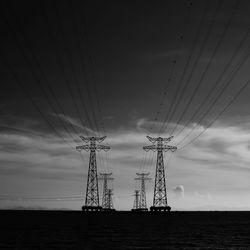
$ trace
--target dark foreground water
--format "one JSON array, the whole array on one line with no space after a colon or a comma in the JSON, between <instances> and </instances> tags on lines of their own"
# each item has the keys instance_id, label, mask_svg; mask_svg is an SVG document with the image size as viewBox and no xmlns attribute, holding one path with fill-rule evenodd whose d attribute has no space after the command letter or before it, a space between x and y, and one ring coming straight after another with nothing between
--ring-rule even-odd
<instances>
[{"instance_id":1,"label":"dark foreground water","mask_svg":"<svg viewBox=\"0 0 250 250\"><path fill-rule=\"evenodd\" d=\"M30 249L34 250L39 249L107 249L173 249L250 249L250 212L172 212L169 214L137 214L122 212L118 212L114 214L101 214L65 211L61 212L57 211L0 211L0 249Z\"/></svg>"}]
</instances>

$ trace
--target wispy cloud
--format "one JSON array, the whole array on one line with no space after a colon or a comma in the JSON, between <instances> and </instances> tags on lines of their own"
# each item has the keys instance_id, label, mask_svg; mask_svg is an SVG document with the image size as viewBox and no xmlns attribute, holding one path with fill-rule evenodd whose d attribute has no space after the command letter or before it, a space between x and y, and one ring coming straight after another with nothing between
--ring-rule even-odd
<instances>
[{"instance_id":1,"label":"wispy cloud","mask_svg":"<svg viewBox=\"0 0 250 250\"><path fill-rule=\"evenodd\" d=\"M250 188L244 175L250 171L250 164L249 147L250 133L246 133L244 129L238 126L228 127L219 124L209 130L195 142L183 150L175 152L173 158L167 166L167 183L168 187L179 187L178 183L182 183L181 186L185 187L185 193L196 192L202 193L211 192L211 188L223 190L232 190L237 187L245 188ZM74 193L72 184L65 184L71 182L80 183L85 190L88 162L88 152L82 152L84 161L83 162L80 153L70 149L61 138L47 136L46 132L43 132L45 136L37 137L30 134L21 133L14 134L9 131L2 131L0 134L1 148L0 153L0 172L2 181L0 185L2 190L9 190L9 186L3 180L7 178L18 181L24 180L27 183L36 180L43 180L49 183L53 186L55 181L61 183L66 188ZM98 171L101 172L109 170L113 171L115 179L115 195L122 193L133 194L135 172L140 171L149 171L154 177L155 165L155 154L143 153L143 146L149 144L145 136L149 133L148 128L152 125L152 121L144 119L139 119L134 121L134 128L127 129L121 128L118 130L109 131L108 137L103 143L111 146L108 164L99 160L105 158L105 153L98 153ZM222 185L224 178L221 173L227 176L227 181L231 182L237 173L238 178L237 182L230 186L226 183ZM152 183L148 183L148 199L152 200ZM202 198L194 196L192 205L198 205ZM39 183L36 188L38 193L46 194L42 191L43 187ZM126 198L128 207L133 196ZM143 154L146 154L146 160L143 165ZM183 132L184 136L189 130L187 127ZM173 140L171 144L175 145L178 141ZM159 127L163 124L159 122L155 125ZM24 193L28 192L24 189L19 191ZM149 134L152 136L157 136L157 134ZM202 130L202 125L197 129ZM176 125L171 122L170 126ZM174 189L170 192L176 193ZM175 199L173 195L172 200Z\"/></svg>"},{"instance_id":2,"label":"wispy cloud","mask_svg":"<svg viewBox=\"0 0 250 250\"><path fill-rule=\"evenodd\" d=\"M77 128L79 128L84 132L82 133L87 134L85 133L95 135L97 134L96 131L95 131L91 129L86 126L83 126L80 122L80 121L71 117L67 115L61 114L56 115L58 116L63 120L69 124L70 124Z\"/></svg>"}]
</instances>

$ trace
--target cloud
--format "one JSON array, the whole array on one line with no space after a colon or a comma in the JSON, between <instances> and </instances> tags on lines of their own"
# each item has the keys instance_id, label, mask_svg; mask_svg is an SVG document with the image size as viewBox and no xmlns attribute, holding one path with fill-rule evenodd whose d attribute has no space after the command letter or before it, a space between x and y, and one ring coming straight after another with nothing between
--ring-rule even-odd
<instances>
[{"instance_id":1,"label":"cloud","mask_svg":"<svg viewBox=\"0 0 250 250\"><path fill-rule=\"evenodd\" d=\"M193 193L188 206L198 206L205 203L206 198L200 197L204 194L211 193L211 189L228 192L238 188L244 189L249 188L248 180L245 176L250 170L249 142L250 136L247 132L238 126L226 127L221 124L211 128L195 142L182 150L174 153L169 165L166 164L167 188L172 187L173 200L182 204L182 199L186 201L188 194ZM11 190L10 181L20 182L20 193L28 193L23 182L41 181L41 183L50 183L52 190L58 190L60 195L69 190L73 193L80 190L85 193L89 152L82 151L83 161L80 153L69 147L59 137L48 135L44 130L43 135L39 137L21 132L13 134L9 131L1 131L0 136L1 143L0 158L0 170L1 178L0 189L5 190ZM128 129L122 128L117 130L109 131L107 139L102 144L109 144L112 148L108 154L108 164L99 159L105 159L106 152L97 153L98 165L98 172L112 171L114 176L114 197L122 193L132 194L135 183L134 179L137 171L148 171L154 177L156 153L144 153L142 146L151 144L145 137L148 133L148 128L152 125L152 121L143 118L134 121L134 127ZM127 198L119 204L117 204L117 208L122 205L121 209L130 208L133 196ZM151 202L153 193L153 182L147 184L147 197ZM42 184L37 184L33 191L46 195ZM171 145L175 145L181 137L172 139ZM73 141L66 137L64 138L74 146ZM186 128L183 132L184 136L190 128ZM203 127L199 126L197 131L202 131ZM143 156L146 154L146 160L143 164ZM57 183L61 183L59 188L55 188ZM161 127L162 123L158 122L156 126ZM170 123L170 127L175 126L174 122ZM149 134L154 137L158 134ZM76 188L73 183L78 183Z\"/></svg>"},{"instance_id":2,"label":"cloud","mask_svg":"<svg viewBox=\"0 0 250 250\"><path fill-rule=\"evenodd\" d=\"M69 124L73 125L74 127L79 128L83 130L84 134L86 133L87 134L95 134L96 136L97 132L92 130L86 126L83 126L78 120L71 117L67 115L61 114L54 115L53 113L54 116L58 116L63 120Z\"/></svg>"},{"instance_id":3,"label":"cloud","mask_svg":"<svg viewBox=\"0 0 250 250\"><path fill-rule=\"evenodd\" d=\"M183 185L179 185L177 186L176 186L173 190L176 196L176 198L183 198L184 196L184 186Z\"/></svg>"},{"instance_id":4,"label":"cloud","mask_svg":"<svg viewBox=\"0 0 250 250\"><path fill-rule=\"evenodd\" d=\"M250 133L238 127L215 127L207 130L205 134L187 148L182 153L181 151L177 154L182 158L191 161L211 166L212 165L219 167L217 168L223 167L224 169L227 164L229 169L233 169L241 171L243 167L250 170L249 164L250 162L249 147Z\"/></svg>"}]
</instances>

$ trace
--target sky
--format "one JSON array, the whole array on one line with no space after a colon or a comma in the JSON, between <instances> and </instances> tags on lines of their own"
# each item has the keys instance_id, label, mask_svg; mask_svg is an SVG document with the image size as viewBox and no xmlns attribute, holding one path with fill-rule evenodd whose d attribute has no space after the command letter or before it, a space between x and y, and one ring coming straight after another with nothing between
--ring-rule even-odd
<instances>
[{"instance_id":1,"label":"sky","mask_svg":"<svg viewBox=\"0 0 250 250\"><path fill-rule=\"evenodd\" d=\"M112 184L115 209L126 210L133 208L134 192L140 185L134 180L137 172L149 172L152 179L146 183L147 205L152 206L156 157L156 153L143 151L143 146L151 144L145 136L159 137L174 136L169 144L179 148L173 153L168 152L164 154L168 201L173 210L250 210L250 204L250 128L250 115L249 111L250 97L249 76L250 22L249 18L250 4L247 0L179 1L139 1L43 1L1 2L1 42L0 79L1 83L0 102L0 208L55 209L68 209L79 210L84 203L87 179L89 153L76 151L75 146L85 144L78 136L108 136L102 144L111 147L110 152L97 152L97 172L112 172L114 179ZM99 181L100 197L102 196L102 181Z\"/></svg>"}]
</instances>

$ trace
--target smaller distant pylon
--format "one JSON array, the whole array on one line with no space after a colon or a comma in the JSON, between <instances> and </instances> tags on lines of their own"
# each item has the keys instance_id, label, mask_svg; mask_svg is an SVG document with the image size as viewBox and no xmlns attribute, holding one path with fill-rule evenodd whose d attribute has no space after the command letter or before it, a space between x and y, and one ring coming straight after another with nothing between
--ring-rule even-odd
<instances>
[{"instance_id":1,"label":"smaller distant pylon","mask_svg":"<svg viewBox=\"0 0 250 250\"><path fill-rule=\"evenodd\" d=\"M111 177L112 173L100 173L99 176L100 176L99 179L103 180L103 189L102 206L102 211L113 211L115 210L113 204L113 198L112 200L113 190L109 187L109 183L111 180L112 182L114 178Z\"/></svg>"},{"instance_id":2,"label":"smaller distant pylon","mask_svg":"<svg viewBox=\"0 0 250 250\"><path fill-rule=\"evenodd\" d=\"M152 179L149 177L148 177L150 173L136 173L136 174L138 177L134 179L140 181L140 191L139 206L138 210L143 211L148 211L147 206L146 198L146 194L145 181L150 180Z\"/></svg>"},{"instance_id":3,"label":"smaller distant pylon","mask_svg":"<svg viewBox=\"0 0 250 250\"><path fill-rule=\"evenodd\" d=\"M131 211L137 211L139 208L139 190L135 190L135 194L134 195L135 197L133 207Z\"/></svg>"},{"instance_id":4,"label":"smaller distant pylon","mask_svg":"<svg viewBox=\"0 0 250 250\"><path fill-rule=\"evenodd\" d=\"M107 204L107 208L106 209L110 210L114 210L113 201L112 197L113 193L113 190L112 189L108 189L108 190L107 194L108 193L107 197L108 195Z\"/></svg>"}]
</instances>

